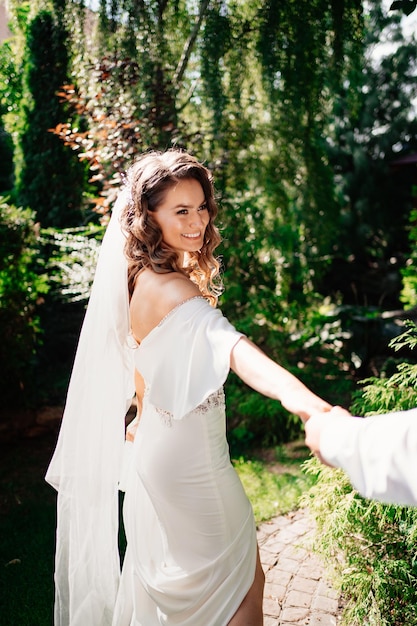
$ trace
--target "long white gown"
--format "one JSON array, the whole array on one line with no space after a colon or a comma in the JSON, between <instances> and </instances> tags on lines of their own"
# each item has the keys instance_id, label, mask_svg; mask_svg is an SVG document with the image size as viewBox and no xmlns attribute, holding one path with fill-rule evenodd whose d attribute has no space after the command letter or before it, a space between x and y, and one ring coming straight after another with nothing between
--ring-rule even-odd
<instances>
[{"instance_id":1,"label":"long white gown","mask_svg":"<svg viewBox=\"0 0 417 626\"><path fill-rule=\"evenodd\" d=\"M127 548L112 626L225 626L236 611L253 582L256 564L256 533L252 509L236 473L231 464L226 436L223 384L229 371L231 350L241 336L227 320L201 296L186 301L174 309L135 349L135 366L144 378L146 387L140 421L130 452L125 489L124 518L127 540Z\"/></svg>"}]
</instances>

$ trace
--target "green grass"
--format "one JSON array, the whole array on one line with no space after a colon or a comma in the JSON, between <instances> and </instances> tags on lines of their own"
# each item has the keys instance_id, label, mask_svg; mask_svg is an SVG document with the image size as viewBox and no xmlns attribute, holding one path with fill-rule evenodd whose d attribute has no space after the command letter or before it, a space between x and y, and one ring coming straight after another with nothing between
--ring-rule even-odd
<instances>
[{"instance_id":1,"label":"green grass","mask_svg":"<svg viewBox=\"0 0 417 626\"><path fill-rule=\"evenodd\" d=\"M262 451L261 458L248 459L240 458L234 461L234 465L253 507L256 522L259 523L267 520L274 516L284 514L298 508L301 495L310 488L315 481L314 476L305 474L301 469L301 465L310 455L308 449L299 441L291 444L280 446L272 450Z\"/></svg>"},{"instance_id":2,"label":"green grass","mask_svg":"<svg viewBox=\"0 0 417 626\"><path fill-rule=\"evenodd\" d=\"M0 495L0 626L51 626L53 622L53 571L55 528L55 491L44 482L44 477L55 443L55 437L51 434L1 444ZM308 456L308 450L299 444L291 444L274 449L261 451L252 458L241 458L233 462L253 505L257 523L297 508L300 495L306 490L314 479L301 473L300 465Z\"/></svg>"},{"instance_id":3,"label":"green grass","mask_svg":"<svg viewBox=\"0 0 417 626\"><path fill-rule=\"evenodd\" d=\"M8 522L2 522L1 531L0 610L0 623L4 626L44 626L52 624L53 588L52 578L53 572L54 528L54 508L40 503L21 504L19 511L9 516Z\"/></svg>"},{"instance_id":4,"label":"green grass","mask_svg":"<svg viewBox=\"0 0 417 626\"><path fill-rule=\"evenodd\" d=\"M24 439L12 443L2 444L0 452L2 460L0 475L0 626L48 626L52 625L53 597L53 566L55 523L55 493L44 481L44 475L51 453L55 437L49 436L35 439Z\"/></svg>"}]
</instances>

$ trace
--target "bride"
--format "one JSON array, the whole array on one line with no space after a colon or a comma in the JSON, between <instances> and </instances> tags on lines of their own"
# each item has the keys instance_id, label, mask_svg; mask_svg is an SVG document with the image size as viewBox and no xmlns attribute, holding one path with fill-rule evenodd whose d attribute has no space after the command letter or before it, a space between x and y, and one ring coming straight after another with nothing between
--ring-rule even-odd
<instances>
[{"instance_id":1,"label":"bride","mask_svg":"<svg viewBox=\"0 0 417 626\"><path fill-rule=\"evenodd\" d=\"M272 360L232 326L216 306L220 290L218 281L219 265L213 254L221 239L214 222L217 213L211 173L191 155L179 150L145 153L129 170L127 189L119 196L103 244L73 371L59 441L46 478L58 491L55 626L261 626L264 576L259 557L253 511L230 461L226 435L223 385L230 369L257 392L281 402L284 407L306 421L311 414L331 410L331 406L306 388L298 379ZM123 465L125 495L123 512L127 546L120 578L117 540L117 488ZM124 437L124 416L134 392L139 412Z\"/></svg>"}]
</instances>

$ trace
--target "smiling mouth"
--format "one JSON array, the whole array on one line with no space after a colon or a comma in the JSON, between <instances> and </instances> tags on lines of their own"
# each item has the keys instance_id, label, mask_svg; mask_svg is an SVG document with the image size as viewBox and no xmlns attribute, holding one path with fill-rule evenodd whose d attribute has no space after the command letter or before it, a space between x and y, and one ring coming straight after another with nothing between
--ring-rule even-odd
<instances>
[{"instance_id":1,"label":"smiling mouth","mask_svg":"<svg viewBox=\"0 0 417 626\"><path fill-rule=\"evenodd\" d=\"M195 234L185 234L181 235L183 236L190 239L197 239L201 237L201 232L199 232Z\"/></svg>"}]
</instances>

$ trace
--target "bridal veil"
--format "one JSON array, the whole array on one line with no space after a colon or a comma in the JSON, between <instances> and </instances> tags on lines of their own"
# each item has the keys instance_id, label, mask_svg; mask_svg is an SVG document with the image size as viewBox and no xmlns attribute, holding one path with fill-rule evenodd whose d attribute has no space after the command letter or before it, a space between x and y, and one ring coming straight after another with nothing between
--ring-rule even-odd
<instances>
[{"instance_id":1,"label":"bridal veil","mask_svg":"<svg viewBox=\"0 0 417 626\"><path fill-rule=\"evenodd\" d=\"M111 624L119 580L120 568L118 545L118 484L122 462L125 433L125 417L134 393L134 375L133 352L128 343L130 325L127 279L127 263L124 253L125 237L119 222L120 213L129 197L127 191L123 191L116 202L100 251L95 277L79 341L57 446L45 478L58 491L55 578L55 626L107 626Z\"/></svg>"}]
</instances>

